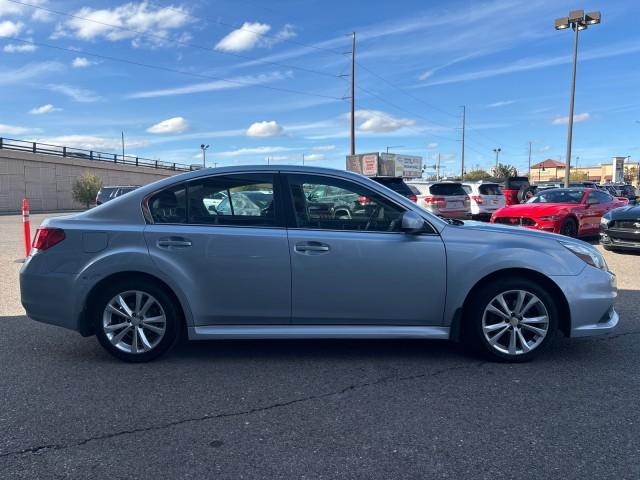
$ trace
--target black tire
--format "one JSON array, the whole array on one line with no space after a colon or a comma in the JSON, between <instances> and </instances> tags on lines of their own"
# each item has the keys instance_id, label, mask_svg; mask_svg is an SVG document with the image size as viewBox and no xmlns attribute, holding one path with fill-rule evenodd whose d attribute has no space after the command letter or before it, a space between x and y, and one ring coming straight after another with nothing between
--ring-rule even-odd
<instances>
[{"instance_id":1,"label":"black tire","mask_svg":"<svg viewBox=\"0 0 640 480\"><path fill-rule=\"evenodd\" d=\"M560 234L563 235L574 238L578 238L578 225L576 221L572 218L566 218L561 225L560 230Z\"/></svg>"},{"instance_id":2,"label":"black tire","mask_svg":"<svg viewBox=\"0 0 640 480\"><path fill-rule=\"evenodd\" d=\"M102 289L89 309L90 318L93 323L97 338L100 343L110 354L119 359L128 362L139 363L151 361L168 352L178 341L181 336L182 324L182 313L173 296L163 287L156 283L138 279L118 281ZM108 337L104 327L103 320L107 306L117 295L134 291L139 291L151 296L159 306L153 304L151 308L162 308L158 312L164 314L165 324L165 330L158 342L153 347L146 351L135 353L124 351L113 344ZM148 337L155 334L147 332ZM128 327L131 332L132 327ZM136 339L136 344L140 340Z\"/></svg>"},{"instance_id":3,"label":"black tire","mask_svg":"<svg viewBox=\"0 0 640 480\"><path fill-rule=\"evenodd\" d=\"M552 341L556 334L558 327L558 310L552 296L539 284L531 280L514 277L507 277L488 283L475 292L465 311L465 321L462 334L466 343L483 356L494 361L517 363L530 361L544 351ZM515 291L523 291L534 296L543 304L547 314L546 334L539 339L534 341L538 336L520 324L518 327L528 347L533 346L530 350L526 351L514 327L510 327L502 335L509 338L498 338L499 348L491 344L485 333L483 326L485 311L498 295ZM519 352L512 354L500 350L500 348L509 349L509 345L502 345L511 339L512 331L516 339L516 352L520 344ZM487 316L488 327L493 327L501 318L489 312ZM504 297L509 307L515 307L513 300L517 300L517 293L509 293ZM534 315L540 311L537 303L532 308L537 309L524 312ZM494 331L499 333L503 330L502 326L487 334L492 335ZM504 319L504 328L510 324ZM544 324L532 324L540 327ZM524 297L530 299L534 297Z\"/></svg>"}]
</instances>

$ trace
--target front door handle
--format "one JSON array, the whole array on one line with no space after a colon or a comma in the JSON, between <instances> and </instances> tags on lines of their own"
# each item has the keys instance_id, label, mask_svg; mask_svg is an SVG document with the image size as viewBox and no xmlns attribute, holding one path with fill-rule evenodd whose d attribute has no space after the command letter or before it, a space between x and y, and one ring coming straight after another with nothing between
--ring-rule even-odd
<instances>
[{"instance_id":1,"label":"front door handle","mask_svg":"<svg viewBox=\"0 0 640 480\"><path fill-rule=\"evenodd\" d=\"M329 245L319 242L302 242L295 245L294 249L297 253L310 254L319 254L328 252L330 249Z\"/></svg>"},{"instance_id":2,"label":"front door handle","mask_svg":"<svg viewBox=\"0 0 640 480\"><path fill-rule=\"evenodd\" d=\"M181 237L170 237L168 238L162 238L157 241L157 246L163 248L173 247L182 248L191 247L193 243L189 240Z\"/></svg>"}]
</instances>

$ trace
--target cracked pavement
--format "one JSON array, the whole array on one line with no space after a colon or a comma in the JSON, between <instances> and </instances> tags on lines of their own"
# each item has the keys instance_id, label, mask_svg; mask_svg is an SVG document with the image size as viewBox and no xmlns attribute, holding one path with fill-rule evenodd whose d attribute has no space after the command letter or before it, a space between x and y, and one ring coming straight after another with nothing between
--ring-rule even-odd
<instances>
[{"instance_id":1,"label":"cracked pavement","mask_svg":"<svg viewBox=\"0 0 640 480\"><path fill-rule=\"evenodd\" d=\"M0 478L9 478L379 478L639 478L640 414L637 406L640 388L638 371L640 320L637 310L640 303L640 256L606 253L608 263L619 278L620 295L616 306L622 318L618 333L609 337L573 340L558 337L546 354L533 363L518 365L487 363L446 342L400 341L225 341L182 344L170 355L149 365L123 364L105 354L94 339L31 321L21 315L15 298L3 297L1 304L14 309L0 313ZM1 257L0 278L15 280L19 250L0 235L0 242L14 249Z\"/></svg>"}]
</instances>

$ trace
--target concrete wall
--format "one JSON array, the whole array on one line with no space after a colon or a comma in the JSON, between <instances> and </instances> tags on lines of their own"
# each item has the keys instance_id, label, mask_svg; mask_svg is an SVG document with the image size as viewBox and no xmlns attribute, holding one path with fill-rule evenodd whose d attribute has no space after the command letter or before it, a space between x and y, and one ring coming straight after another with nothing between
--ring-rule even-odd
<instances>
[{"instance_id":1,"label":"concrete wall","mask_svg":"<svg viewBox=\"0 0 640 480\"><path fill-rule=\"evenodd\" d=\"M65 158L47 155L13 151L0 149L0 213L17 212L21 210L22 200L25 194L29 200L31 212L46 211L61 211L85 208L72 200L72 181L85 172L90 172L101 178L103 185L117 185L128 184L143 185L179 173L174 171L142 167L120 165L104 161L95 161Z\"/></svg>"}]
</instances>

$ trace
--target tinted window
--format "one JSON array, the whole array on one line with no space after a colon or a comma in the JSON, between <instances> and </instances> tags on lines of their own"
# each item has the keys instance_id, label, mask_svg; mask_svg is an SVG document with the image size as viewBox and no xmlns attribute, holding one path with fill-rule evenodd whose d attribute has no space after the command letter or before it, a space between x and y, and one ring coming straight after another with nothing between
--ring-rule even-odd
<instances>
[{"instance_id":1,"label":"tinted window","mask_svg":"<svg viewBox=\"0 0 640 480\"><path fill-rule=\"evenodd\" d=\"M157 193L151 197L148 204L151 215L155 223L186 223L186 188L185 184L180 184Z\"/></svg>"},{"instance_id":2,"label":"tinted window","mask_svg":"<svg viewBox=\"0 0 640 480\"><path fill-rule=\"evenodd\" d=\"M294 208L295 218L297 228L361 231L393 232L400 231L401 218L404 210L378 194L361 185L348 181L328 177L308 175L289 175L289 191ZM333 192L320 197L315 192Z\"/></svg>"},{"instance_id":3,"label":"tinted window","mask_svg":"<svg viewBox=\"0 0 640 480\"><path fill-rule=\"evenodd\" d=\"M594 191L590 192L587 198L587 202L608 203L613 201L613 197L612 197L606 193L599 191Z\"/></svg>"},{"instance_id":4,"label":"tinted window","mask_svg":"<svg viewBox=\"0 0 640 480\"><path fill-rule=\"evenodd\" d=\"M465 185L462 186L466 194L470 194L472 193L472 189L471 186Z\"/></svg>"},{"instance_id":5,"label":"tinted window","mask_svg":"<svg viewBox=\"0 0 640 480\"><path fill-rule=\"evenodd\" d=\"M373 177L372 179L379 183L404 196L410 195L414 194L407 184L400 178L394 177Z\"/></svg>"},{"instance_id":6,"label":"tinted window","mask_svg":"<svg viewBox=\"0 0 640 480\"><path fill-rule=\"evenodd\" d=\"M528 200L526 203L564 203L579 204L584 196L584 190L579 190L551 189L537 194Z\"/></svg>"},{"instance_id":7,"label":"tinted window","mask_svg":"<svg viewBox=\"0 0 640 480\"><path fill-rule=\"evenodd\" d=\"M434 184L430 186L430 192L432 195L443 196L466 195L466 194L461 184L453 183L442 183L438 184Z\"/></svg>"},{"instance_id":8,"label":"tinted window","mask_svg":"<svg viewBox=\"0 0 640 480\"><path fill-rule=\"evenodd\" d=\"M215 176L189 182L188 187L188 223L194 224L245 226L276 226L273 180L273 174L244 174L241 175Z\"/></svg>"},{"instance_id":9,"label":"tinted window","mask_svg":"<svg viewBox=\"0 0 640 480\"><path fill-rule=\"evenodd\" d=\"M102 202L104 202L112 198L112 195L117 191L117 187L105 187L101 188L98 194L98 200Z\"/></svg>"},{"instance_id":10,"label":"tinted window","mask_svg":"<svg viewBox=\"0 0 640 480\"><path fill-rule=\"evenodd\" d=\"M500 195L503 193L502 192L499 185L497 184L483 184L479 186L479 191L481 195Z\"/></svg>"}]
</instances>

